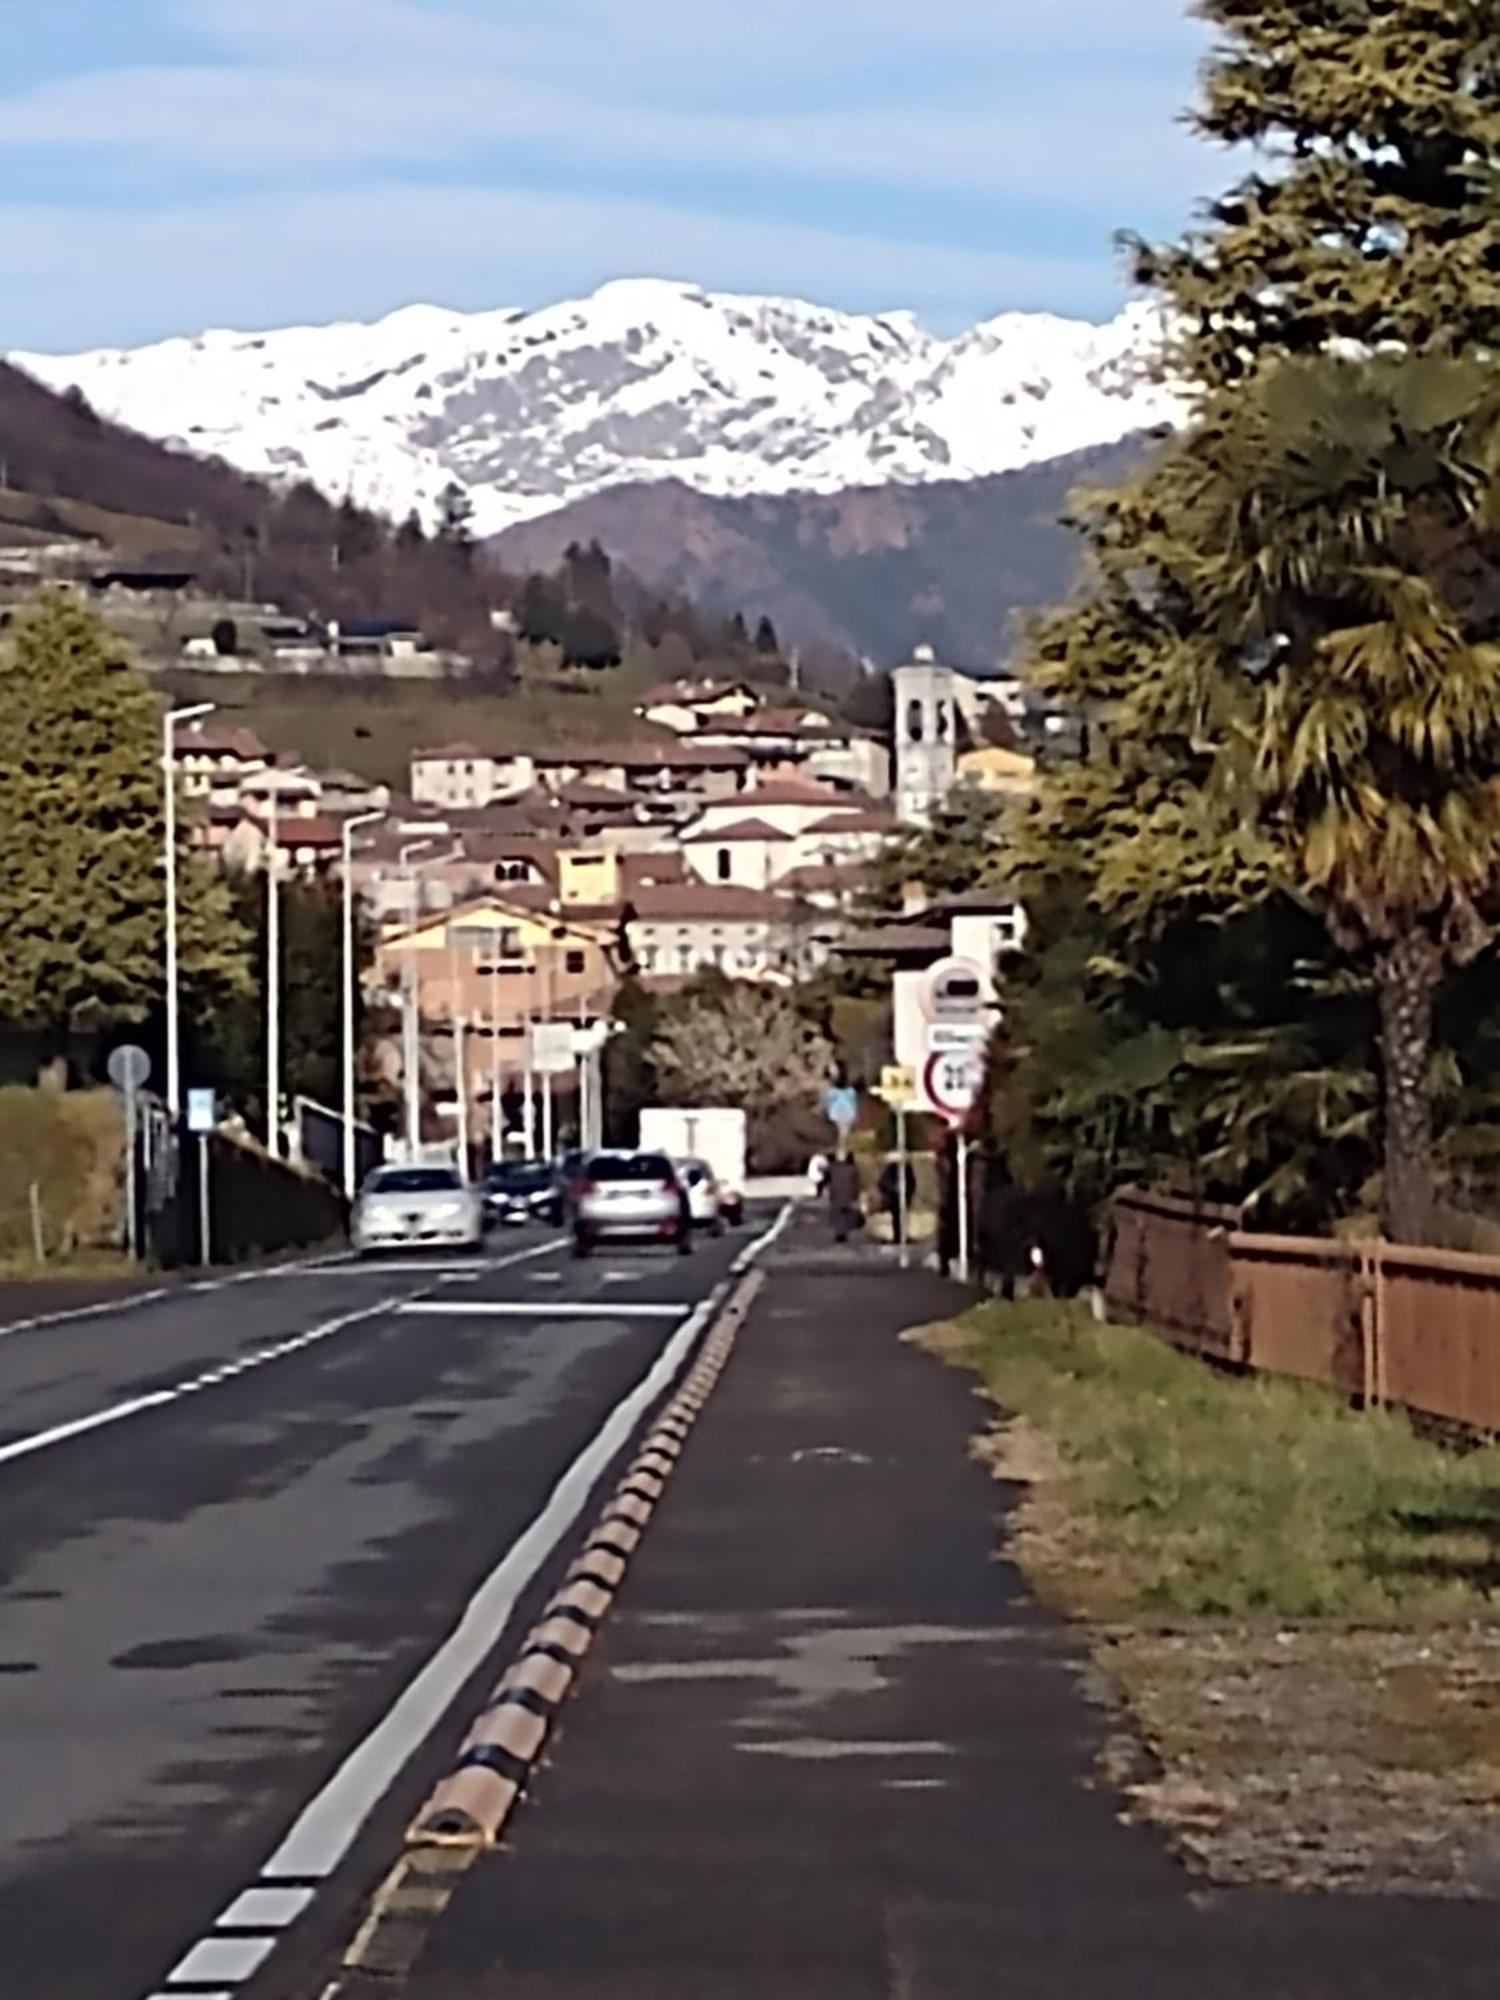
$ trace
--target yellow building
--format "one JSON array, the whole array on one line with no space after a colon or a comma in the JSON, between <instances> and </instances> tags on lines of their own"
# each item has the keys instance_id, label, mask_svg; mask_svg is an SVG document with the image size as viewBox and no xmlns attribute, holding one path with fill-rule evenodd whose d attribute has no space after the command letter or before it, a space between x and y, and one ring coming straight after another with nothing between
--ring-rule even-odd
<instances>
[{"instance_id":1,"label":"yellow building","mask_svg":"<svg viewBox=\"0 0 1500 2000\"><path fill-rule=\"evenodd\" d=\"M1036 789L1036 761L1023 753L999 746L985 746L962 754L956 763L959 783L968 782L984 792L1003 796L1027 797Z\"/></svg>"}]
</instances>

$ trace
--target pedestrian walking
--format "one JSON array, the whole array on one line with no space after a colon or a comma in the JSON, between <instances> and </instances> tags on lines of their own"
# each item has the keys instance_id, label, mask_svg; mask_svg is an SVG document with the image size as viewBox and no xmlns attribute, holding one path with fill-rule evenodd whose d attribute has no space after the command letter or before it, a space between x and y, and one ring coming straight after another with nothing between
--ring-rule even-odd
<instances>
[{"instance_id":1,"label":"pedestrian walking","mask_svg":"<svg viewBox=\"0 0 1500 2000\"><path fill-rule=\"evenodd\" d=\"M905 1244L908 1221L915 1198L916 1186L914 1171L909 1161L892 1154L883 1167L879 1181L879 1194L881 1206L889 1221L891 1241L899 1246Z\"/></svg>"},{"instance_id":2,"label":"pedestrian walking","mask_svg":"<svg viewBox=\"0 0 1500 2000\"><path fill-rule=\"evenodd\" d=\"M958 1135L950 1129L943 1135L937 1159L938 1191L938 1262L941 1275L949 1278L960 1251L960 1168Z\"/></svg>"},{"instance_id":3,"label":"pedestrian walking","mask_svg":"<svg viewBox=\"0 0 1500 2000\"><path fill-rule=\"evenodd\" d=\"M827 1175L827 1188L834 1238L837 1243L844 1243L863 1223L863 1208L861 1183L857 1164L849 1154L842 1153L830 1164Z\"/></svg>"}]
</instances>

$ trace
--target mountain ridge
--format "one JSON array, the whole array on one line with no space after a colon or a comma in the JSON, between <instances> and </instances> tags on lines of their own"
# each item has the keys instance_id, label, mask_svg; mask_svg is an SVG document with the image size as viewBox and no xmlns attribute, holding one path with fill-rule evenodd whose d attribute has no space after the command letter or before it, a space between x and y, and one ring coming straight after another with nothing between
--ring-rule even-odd
<instances>
[{"instance_id":1,"label":"mountain ridge","mask_svg":"<svg viewBox=\"0 0 1500 2000\"><path fill-rule=\"evenodd\" d=\"M1132 304L1104 326L1047 314L1003 313L951 338L929 333L911 313L851 314L797 300L719 293L661 280L632 279L536 311L508 308L469 314L411 305L374 322L242 333L220 329L128 350L8 357L55 391L77 390L106 418L285 485L302 481L398 518L412 508L431 520L444 487L457 481L472 497L477 531L489 536L616 488L672 481L724 500L981 479L1116 442L1180 416L1180 393L1159 378L1160 322L1153 308Z\"/></svg>"}]
</instances>

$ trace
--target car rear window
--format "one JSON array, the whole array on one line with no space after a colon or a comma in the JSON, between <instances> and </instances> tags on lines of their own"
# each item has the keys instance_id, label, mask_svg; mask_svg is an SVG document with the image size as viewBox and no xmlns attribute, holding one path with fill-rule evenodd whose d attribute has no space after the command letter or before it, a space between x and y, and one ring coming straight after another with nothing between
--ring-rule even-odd
<instances>
[{"instance_id":1,"label":"car rear window","mask_svg":"<svg viewBox=\"0 0 1500 2000\"><path fill-rule=\"evenodd\" d=\"M542 1189L550 1183L551 1173L547 1165L535 1163L524 1164L518 1163L492 1168L487 1177L489 1186L499 1190L524 1193Z\"/></svg>"},{"instance_id":2,"label":"car rear window","mask_svg":"<svg viewBox=\"0 0 1500 2000\"><path fill-rule=\"evenodd\" d=\"M600 1155L589 1162L588 1177L596 1181L646 1181L661 1182L676 1178L671 1162L664 1156L648 1154L629 1155Z\"/></svg>"},{"instance_id":3,"label":"car rear window","mask_svg":"<svg viewBox=\"0 0 1500 2000\"><path fill-rule=\"evenodd\" d=\"M443 1167L404 1167L379 1171L368 1183L369 1191L376 1193L408 1195L455 1191L463 1186L455 1169Z\"/></svg>"}]
</instances>

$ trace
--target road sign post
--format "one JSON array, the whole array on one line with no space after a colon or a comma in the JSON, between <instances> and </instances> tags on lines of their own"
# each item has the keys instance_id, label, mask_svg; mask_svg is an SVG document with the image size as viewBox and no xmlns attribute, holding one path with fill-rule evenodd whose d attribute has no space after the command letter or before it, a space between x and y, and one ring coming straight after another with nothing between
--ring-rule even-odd
<instances>
[{"instance_id":1,"label":"road sign post","mask_svg":"<svg viewBox=\"0 0 1500 2000\"><path fill-rule=\"evenodd\" d=\"M140 1235L138 1163L137 1158L140 1126L139 1095L151 1075L150 1059L145 1050L136 1045L125 1044L112 1051L106 1068L110 1079L123 1097L126 1138L125 1202L127 1252L132 1260L138 1260L141 1252Z\"/></svg>"},{"instance_id":2,"label":"road sign post","mask_svg":"<svg viewBox=\"0 0 1500 2000\"><path fill-rule=\"evenodd\" d=\"M210 1138L218 1123L217 1095L212 1089L194 1088L188 1092L188 1131L197 1137L199 1162L199 1240L200 1262L206 1268L212 1261L211 1222L211 1161Z\"/></svg>"}]
</instances>

